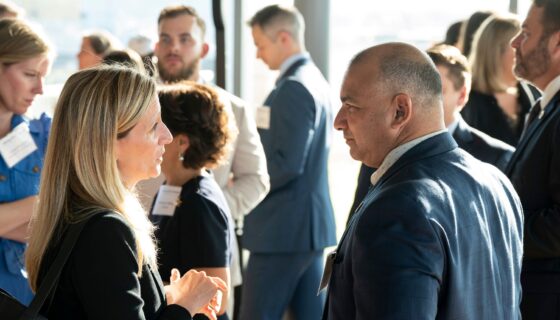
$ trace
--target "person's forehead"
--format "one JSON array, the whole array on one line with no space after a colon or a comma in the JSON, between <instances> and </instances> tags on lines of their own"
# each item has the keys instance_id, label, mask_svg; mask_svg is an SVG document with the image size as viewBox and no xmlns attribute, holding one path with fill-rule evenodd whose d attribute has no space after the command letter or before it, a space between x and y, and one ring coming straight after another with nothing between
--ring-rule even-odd
<instances>
[{"instance_id":1,"label":"person's forehead","mask_svg":"<svg viewBox=\"0 0 560 320\"><path fill-rule=\"evenodd\" d=\"M533 29L538 29L542 27L542 16L544 8L542 7L538 7L534 5L532 5L528 12L527 16L522 25L524 27L525 27Z\"/></svg>"},{"instance_id":2,"label":"person's forehead","mask_svg":"<svg viewBox=\"0 0 560 320\"><path fill-rule=\"evenodd\" d=\"M182 33L186 32L190 33L197 32L201 32L199 25L198 25L194 16L184 14L179 16L162 19L158 26L160 33L167 33L172 32L177 33Z\"/></svg>"}]
</instances>

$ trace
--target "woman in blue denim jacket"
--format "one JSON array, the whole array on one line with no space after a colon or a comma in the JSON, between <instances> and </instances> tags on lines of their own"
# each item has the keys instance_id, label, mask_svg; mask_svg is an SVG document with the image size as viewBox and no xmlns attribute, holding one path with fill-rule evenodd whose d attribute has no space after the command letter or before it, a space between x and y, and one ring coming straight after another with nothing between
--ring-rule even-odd
<instances>
[{"instance_id":1,"label":"woman in blue denim jacket","mask_svg":"<svg viewBox=\"0 0 560 320\"><path fill-rule=\"evenodd\" d=\"M37 199L41 171L51 122L51 118L42 113L39 119L29 119L24 116L36 96L43 93L43 80L50 67L49 46L36 32L21 20L4 19L0 21L0 224L0 287L19 299L23 303L28 304L33 297L24 268L24 252L28 235L27 226Z\"/></svg>"}]
</instances>

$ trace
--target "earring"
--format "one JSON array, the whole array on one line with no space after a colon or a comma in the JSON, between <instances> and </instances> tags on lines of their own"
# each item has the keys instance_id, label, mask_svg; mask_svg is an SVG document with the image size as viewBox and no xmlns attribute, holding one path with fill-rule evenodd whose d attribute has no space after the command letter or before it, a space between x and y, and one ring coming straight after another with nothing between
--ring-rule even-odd
<instances>
[{"instance_id":1,"label":"earring","mask_svg":"<svg viewBox=\"0 0 560 320\"><path fill-rule=\"evenodd\" d=\"M184 153L181 153L179 157L179 159L182 163L184 160Z\"/></svg>"}]
</instances>

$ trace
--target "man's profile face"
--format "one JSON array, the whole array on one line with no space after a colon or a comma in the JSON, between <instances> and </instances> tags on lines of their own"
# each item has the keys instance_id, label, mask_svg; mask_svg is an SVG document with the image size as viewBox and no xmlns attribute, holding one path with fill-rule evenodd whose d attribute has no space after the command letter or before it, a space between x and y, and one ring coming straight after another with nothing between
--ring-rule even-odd
<instances>
[{"instance_id":1,"label":"man's profile face","mask_svg":"<svg viewBox=\"0 0 560 320\"><path fill-rule=\"evenodd\" d=\"M523 22L521 31L512 39L511 44L515 52L514 72L517 76L534 83L538 84L540 78L542 78L550 68L551 58L548 48L549 36L543 37L544 29L541 22L543 14L544 8L532 5L525 21Z\"/></svg>"},{"instance_id":2,"label":"man's profile face","mask_svg":"<svg viewBox=\"0 0 560 320\"><path fill-rule=\"evenodd\" d=\"M155 54L158 59L158 66L161 76L164 81L191 80L199 80L191 78L197 75L200 61L205 55L204 45L202 31L196 22L196 18L190 15L184 14L176 17L164 19L158 25L159 39L156 45Z\"/></svg>"},{"instance_id":3,"label":"man's profile face","mask_svg":"<svg viewBox=\"0 0 560 320\"><path fill-rule=\"evenodd\" d=\"M257 25L252 27L252 34L255 46L257 51L256 54L257 58L262 60L271 70L276 70L280 69L282 62L282 47L280 43L279 34L278 34L272 39L268 36L262 28Z\"/></svg>"},{"instance_id":4,"label":"man's profile face","mask_svg":"<svg viewBox=\"0 0 560 320\"><path fill-rule=\"evenodd\" d=\"M343 82L341 90L341 99L342 105L335 119L334 125L337 130L341 130L350 149L350 155L355 159L363 162L369 166L379 168L385 157L393 148L395 138L391 126L391 115L389 109L392 97L382 90L378 90L380 84L373 80L376 76L371 67L364 67L357 64L349 68Z\"/></svg>"}]
</instances>

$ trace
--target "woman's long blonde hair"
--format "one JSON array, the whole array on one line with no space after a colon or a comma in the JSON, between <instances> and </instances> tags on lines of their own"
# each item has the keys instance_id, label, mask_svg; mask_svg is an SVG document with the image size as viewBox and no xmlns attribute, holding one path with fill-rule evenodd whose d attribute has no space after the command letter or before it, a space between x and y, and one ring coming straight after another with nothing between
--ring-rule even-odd
<instances>
[{"instance_id":1,"label":"woman's long blonde hair","mask_svg":"<svg viewBox=\"0 0 560 320\"><path fill-rule=\"evenodd\" d=\"M30 225L31 235L26 255L26 265L31 286L36 291L38 287L37 279L43 258L48 248L60 242L58 234L66 225L78 222L91 215L102 212L113 211L122 215L132 228L136 241L138 256L139 276L144 262L156 267L156 256L152 227L134 194L124 186L119 174L115 152L116 140L124 136L134 127L156 97L156 86L153 80L147 76L129 68L120 66L102 66L75 73L67 80L56 106L41 179L39 203Z\"/></svg>"},{"instance_id":2,"label":"woman's long blonde hair","mask_svg":"<svg viewBox=\"0 0 560 320\"><path fill-rule=\"evenodd\" d=\"M504 80L502 63L503 55L510 45L510 40L520 31L520 23L516 16L512 15L506 15L502 16L491 16L485 20L475 34L473 41L473 48L469 60L472 72L472 89L487 94L492 94L505 91L508 87Z\"/></svg>"}]
</instances>

